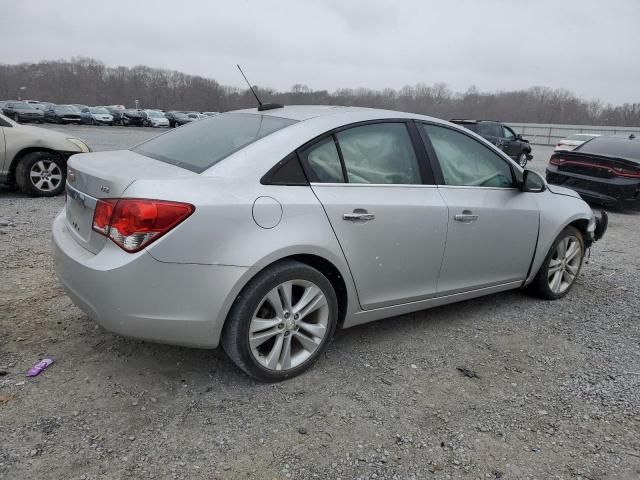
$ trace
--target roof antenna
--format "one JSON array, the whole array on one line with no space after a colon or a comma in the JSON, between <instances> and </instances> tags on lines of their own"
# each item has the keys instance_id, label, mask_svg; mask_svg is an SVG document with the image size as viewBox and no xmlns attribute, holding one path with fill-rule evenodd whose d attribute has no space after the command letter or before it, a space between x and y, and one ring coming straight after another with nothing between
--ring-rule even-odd
<instances>
[{"instance_id":1,"label":"roof antenna","mask_svg":"<svg viewBox=\"0 0 640 480\"><path fill-rule=\"evenodd\" d=\"M237 63L237 67L255 98L258 103L258 111L263 111L280 108L284 108L283 104L271 103L263 104L256 93L239 65Z\"/></svg>"}]
</instances>

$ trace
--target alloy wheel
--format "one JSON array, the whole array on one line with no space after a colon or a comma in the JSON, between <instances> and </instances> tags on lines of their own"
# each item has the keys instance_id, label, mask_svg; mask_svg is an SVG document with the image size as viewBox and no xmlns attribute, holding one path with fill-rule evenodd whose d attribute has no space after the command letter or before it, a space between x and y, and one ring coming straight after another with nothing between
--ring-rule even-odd
<instances>
[{"instance_id":1,"label":"alloy wheel","mask_svg":"<svg viewBox=\"0 0 640 480\"><path fill-rule=\"evenodd\" d=\"M61 169L55 162L48 160L39 160L31 168L29 176L32 183L38 190L45 192L53 191L58 187L63 180L63 177Z\"/></svg>"},{"instance_id":2,"label":"alloy wheel","mask_svg":"<svg viewBox=\"0 0 640 480\"><path fill-rule=\"evenodd\" d=\"M548 273L548 281L549 287L553 293L560 294L566 291L574 281L579 270L582 260L582 247L580 241L574 236L565 236L558 244L549 262Z\"/></svg>"},{"instance_id":3,"label":"alloy wheel","mask_svg":"<svg viewBox=\"0 0 640 480\"><path fill-rule=\"evenodd\" d=\"M317 285L307 280L292 280L281 283L271 290L261 301L252 318L249 329L249 347L254 358L262 367L272 370L283 371L298 367L311 357L321 345L329 330L329 306L324 293Z\"/></svg>"},{"instance_id":4,"label":"alloy wheel","mask_svg":"<svg viewBox=\"0 0 640 480\"><path fill-rule=\"evenodd\" d=\"M521 167L526 167L527 161L527 156L524 152L520 154L518 158L518 162Z\"/></svg>"}]
</instances>

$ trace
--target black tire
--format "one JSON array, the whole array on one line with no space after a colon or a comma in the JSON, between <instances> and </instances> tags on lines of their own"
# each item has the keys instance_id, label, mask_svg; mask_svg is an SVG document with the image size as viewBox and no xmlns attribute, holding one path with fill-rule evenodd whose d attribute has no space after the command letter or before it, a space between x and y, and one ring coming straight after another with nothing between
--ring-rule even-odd
<instances>
[{"instance_id":1,"label":"black tire","mask_svg":"<svg viewBox=\"0 0 640 480\"><path fill-rule=\"evenodd\" d=\"M31 153L23 157L19 162L16 169L16 182L21 191L26 194L35 197L41 196L48 197L55 196L61 193L65 189L66 169L66 164L63 159L53 153L42 151ZM60 181L55 184L48 182L51 188L39 188L32 180L32 171L35 165L42 161L46 164L55 164L61 176Z\"/></svg>"},{"instance_id":2,"label":"black tire","mask_svg":"<svg viewBox=\"0 0 640 480\"><path fill-rule=\"evenodd\" d=\"M526 151L524 151L520 153L516 161L522 168L525 168L527 164L528 160L527 157L528 155Z\"/></svg>"},{"instance_id":3,"label":"black tire","mask_svg":"<svg viewBox=\"0 0 640 480\"><path fill-rule=\"evenodd\" d=\"M555 300L564 297L573 287L582 267L585 254L585 244L583 234L576 228L568 225L558 236L552 245L541 267L533 281L529 286L529 291L538 297L549 300ZM550 286L549 281L549 270L552 259L560 242L568 237L574 237L578 240L581 249L579 265L573 280L565 290L559 293L553 291Z\"/></svg>"},{"instance_id":4,"label":"black tire","mask_svg":"<svg viewBox=\"0 0 640 480\"><path fill-rule=\"evenodd\" d=\"M262 382L278 382L301 374L313 365L326 348L335 331L338 315L338 304L336 294L329 280L317 270L301 262L286 260L273 265L258 273L243 290L237 298L226 320L221 337L221 345L228 356L239 368L252 377ZM298 366L284 371L269 369L259 364L252 354L249 342L249 328L254 314L267 294L282 283L291 280L305 280L311 282L320 289L325 296L329 310L327 327L325 336L311 356Z\"/></svg>"}]
</instances>

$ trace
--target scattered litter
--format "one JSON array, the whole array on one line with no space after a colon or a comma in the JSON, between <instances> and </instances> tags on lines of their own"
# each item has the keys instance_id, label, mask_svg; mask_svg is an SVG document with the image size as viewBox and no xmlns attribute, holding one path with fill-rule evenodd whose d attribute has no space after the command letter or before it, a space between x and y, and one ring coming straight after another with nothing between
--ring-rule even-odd
<instances>
[{"instance_id":1,"label":"scattered litter","mask_svg":"<svg viewBox=\"0 0 640 480\"><path fill-rule=\"evenodd\" d=\"M640 372L630 371L625 371L624 374L629 375L640 375Z\"/></svg>"},{"instance_id":2,"label":"scattered litter","mask_svg":"<svg viewBox=\"0 0 640 480\"><path fill-rule=\"evenodd\" d=\"M0 405L7 403L15 398L13 395L0 395Z\"/></svg>"},{"instance_id":3,"label":"scattered litter","mask_svg":"<svg viewBox=\"0 0 640 480\"><path fill-rule=\"evenodd\" d=\"M0 376L5 376L9 373L8 372L4 370L0 370Z\"/></svg>"},{"instance_id":4,"label":"scattered litter","mask_svg":"<svg viewBox=\"0 0 640 480\"><path fill-rule=\"evenodd\" d=\"M388 385L392 385L392 382L386 378L382 377L381 380L384 384Z\"/></svg>"},{"instance_id":5,"label":"scattered litter","mask_svg":"<svg viewBox=\"0 0 640 480\"><path fill-rule=\"evenodd\" d=\"M480 378L476 372L472 370L468 369L464 367L456 367L456 369L466 376L470 378Z\"/></svg>"},{"instance_id":6,"label":"scattered litter","mask_svg":"<svg viewBox=\"0 0 640 480\"><path fill-rule=\"evenodd\" d=\"M412 369L417 369L417 365L413 364L410 365Z\"/></svg>"},{"instance_id":7,"label":"scattered litter","mask_svg":"<svg viewBox=\"0 0 640 480\"><path fill-rule=\"evenodd\" d=\"M31 368L28 371L26 375L28 377L34 377L38 375L45 369L55 362L52 358L44 358L37 363Z\"/></svg>"},{"instance_id":8,"label":"scattered litter","mask_svg":"<svg viewBox=\"0 0 640 480\"><path fill-rule=\"evenodd\" d=\"M25 385L25 381L18 381L20 382L16 382L15 385L17 386L21 386Z\"/></svg>"},{"instance_id":9,"label":"scattered litter","mask_svg":"<svg viewBox=\"0 0 640 480\"><path fill-rule=\"evenodd\" d=\"M302 427L301 426L298 430L298 433L302 435L306 435L308 432L306 428Z\"/></svg>"}]
</instances>

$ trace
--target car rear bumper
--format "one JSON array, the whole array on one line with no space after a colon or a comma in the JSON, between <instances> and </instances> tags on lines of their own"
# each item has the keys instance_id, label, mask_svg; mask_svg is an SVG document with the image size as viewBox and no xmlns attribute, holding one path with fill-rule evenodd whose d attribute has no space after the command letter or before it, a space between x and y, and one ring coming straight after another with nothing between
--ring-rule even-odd
<instances>
[{"instance_id":1,"label":"car rear bumper","mask_svg":"<svg viewBox=\"0 0 640 480\"><path fill-rule=\"evenodd\" d=\"M546 170L546 178L548 183L558 185L569 188L576 191L583 199L606 206L621 209L632 209L636 210L640 209L640 180L635 179L619 178L607 179L559 171L555 166L549 165Z\"/></svg>"},{"instance_id":2,"label":"car rear bumper","mask_svg":"<svg viewBox=\"0 0 640 480\"><path fill-rule=\"evenodd\" d=\"M52 228L55 269L61 283L74 304L105 329L124 336L162 343L208 348L217 347L227 309L237 294L234 289L249 268L230 266L165 263L157 260L144 250L134 254L127 254L109 241L100 253L94 254L86 250L75 241L68 229L64 210L55 220Z\"/></svg>"}]
</instances>

